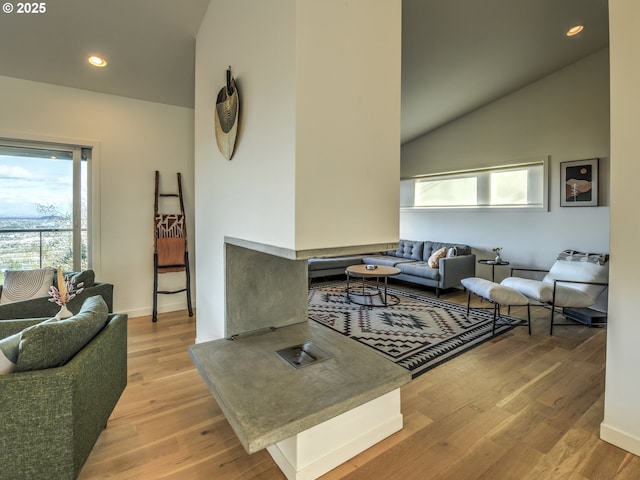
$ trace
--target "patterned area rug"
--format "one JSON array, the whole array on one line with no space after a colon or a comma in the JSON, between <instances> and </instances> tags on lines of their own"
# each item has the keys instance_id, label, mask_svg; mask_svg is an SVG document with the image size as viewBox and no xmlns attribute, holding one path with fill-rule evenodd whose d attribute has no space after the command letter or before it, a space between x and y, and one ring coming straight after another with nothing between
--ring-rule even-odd
<instances>
[{"instance_id":1,"label":"patterned area rug","mask_svg":"<svg viewBox=\"0 0 640 480\"><path fill-rule=\"evenodd\" d=\"M309 291L309 318L372 348L385 357L412 372L413 379L434 367L492 338L492 309L472 309L468 319L466 315L466 306L451 303L434 298L426 297L393 288L388 289L390 303L396 299L400 302L395 306L361 306L348 301L345 292L346 282L333 282L312 286ZM503 315L496 328L496 336L520 324L522 320ZM358 302L380 304L381 298L375 296L363 297L351 293L350 297Z\"/></svg>"}]
</instances>

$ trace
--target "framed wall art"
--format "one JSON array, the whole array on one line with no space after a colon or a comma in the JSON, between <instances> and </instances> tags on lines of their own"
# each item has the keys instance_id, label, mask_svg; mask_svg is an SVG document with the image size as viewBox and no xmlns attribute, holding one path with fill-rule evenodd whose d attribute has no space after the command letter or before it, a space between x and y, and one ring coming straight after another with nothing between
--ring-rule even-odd
<instances>
[{"instance_id":1,"label":"framed wall art","mask_svg":"<svg viewBox=\"0 0 640 480\"><path fill-rule=\"evenodd\" d=\"M565 207L598 206L598 158L592 159L563 162L560 163L561 171L561 197L560 206Z\"/></svg>"}]
</instances>

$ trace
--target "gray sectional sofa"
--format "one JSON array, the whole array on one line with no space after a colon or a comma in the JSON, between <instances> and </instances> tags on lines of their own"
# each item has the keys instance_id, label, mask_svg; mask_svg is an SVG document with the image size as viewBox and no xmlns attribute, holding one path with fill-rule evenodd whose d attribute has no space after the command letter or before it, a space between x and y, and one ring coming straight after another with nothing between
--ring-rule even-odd
<instances>
[{"instance_id":1,"label":"gray sectional sofa","mask_svg":"<svg viewBox=\"0 0 640 480\"><path fill-rule=\"evenodd\" d=\"M320 277L343 274L346 266L359 263L394 266L400 269L401 273L391 278L435 288L437 296L441 290L460 286L462 278L475 277L476 258L468 245L426 241L399 240L399 249L378 254L328 258L315 258L308 261L309 280ZM432 254L442 248L446 249L448 256L439 259L438 266L434 268L428 265L428 261Z\"/></svg>"}]
</instances>

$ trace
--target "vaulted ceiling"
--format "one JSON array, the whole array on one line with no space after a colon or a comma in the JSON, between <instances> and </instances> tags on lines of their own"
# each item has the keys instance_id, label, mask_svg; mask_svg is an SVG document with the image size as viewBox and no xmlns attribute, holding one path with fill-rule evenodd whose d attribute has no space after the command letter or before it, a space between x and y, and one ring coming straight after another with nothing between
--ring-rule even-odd
<instances>
[{"instance_id":1,"label":"vaulted ceiling","mask_svg":"<svg viewBox=\"0 0 640 480\"><path fill-rule=\"evenodd\" d=\"M608 45L608 0L403 0L402 109L402 141L406 142L537 80ZM46 12L41 14L0 13L0 75L13 77L187 107L193 107L195 37L210 0L54 0L46 3ZM102 54L109 63L107 68L97 69L87 64L86 59L90 54ZM566 29L578 23L586 27L577 37L565 37Z\"/></svg>"}]
</instances>

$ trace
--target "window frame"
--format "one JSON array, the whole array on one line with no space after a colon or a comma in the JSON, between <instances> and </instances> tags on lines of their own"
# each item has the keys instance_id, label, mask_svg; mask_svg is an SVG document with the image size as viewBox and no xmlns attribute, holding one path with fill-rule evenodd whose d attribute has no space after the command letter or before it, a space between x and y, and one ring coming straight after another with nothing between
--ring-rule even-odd
<instances>
[{"instance_id":1,"label":"window frame","mask_svg":"<svg viewBox=\"0 0 640 480\"><path fill-rule=\"evenodd\" d=\"M405 177L400 178L400 210L414 211L419 210L437 211L488 212L506 211L510 212L519 211L549 211L549 157L541 157L515 163L504 164L472 169L466 169ZM477 179L478 189L476 196L477 200L489 198L490 194L488 182L484 179L491 173L522 169L530 167L542 167L540 183L540 190L537 194L541 196L541 203L514 204L510 205L491 205L487 204L471 205L443 205L431 206L415 205L415 184L423 179L452 179L473 177Z\"/></svg>"},{"instance_id":2,"label":"window frame","mask_svg":"<svg viewBox=\"0 0 640 480\"><path fill-rule=\"evenodd\" d=\"M89 141L85 139L53 137L23 134L0 129L0 143L6 145L27 148L47 148L65 150L78 149L77 155L81 155L82 150L87 149L91 150L91 157L87 164L86 182L87 194L87 268L97 270L101 268L100 221L100 180L99 176L100 168L100 143L96 141ZM81 222L79 204L80 196L74 194L74 209L73 228L81 228ZM74 162L74 189L79 188L80 184L80 174L81 162ZM74 254L80 246L81 241L79 234L74 240Z\"/></svg>"}]
</instances>

